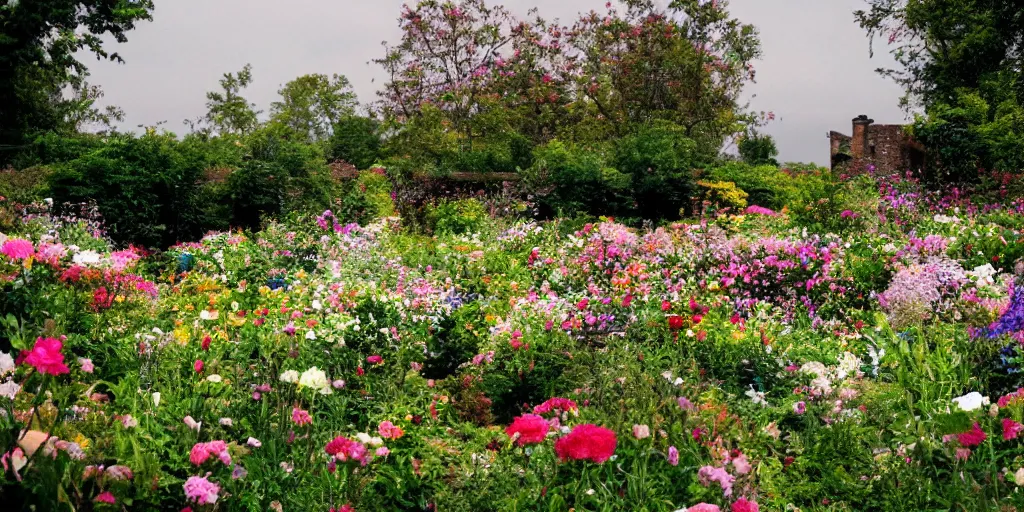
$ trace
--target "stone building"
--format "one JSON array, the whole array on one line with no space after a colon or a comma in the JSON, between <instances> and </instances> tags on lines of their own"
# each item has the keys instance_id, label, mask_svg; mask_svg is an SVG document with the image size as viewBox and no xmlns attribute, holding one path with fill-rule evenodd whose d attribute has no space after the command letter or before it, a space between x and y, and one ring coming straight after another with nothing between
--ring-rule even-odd
<instances>
[{"instance_id":1,"label":"stone building","mask_svg":"<svg viewBox=\"0 0 1024 512\"><path fill-rule=\"evenodd\" d=\"M830 142L831 166L834 171L846 173L863 173L871 166L883 172L900 171L923 171L925 164L925 154L923 146L907 133L905 125L886 125L876 124L864 114L852 120L852 137L832 130L829 134Z\"/></svg>"}]
</instances>

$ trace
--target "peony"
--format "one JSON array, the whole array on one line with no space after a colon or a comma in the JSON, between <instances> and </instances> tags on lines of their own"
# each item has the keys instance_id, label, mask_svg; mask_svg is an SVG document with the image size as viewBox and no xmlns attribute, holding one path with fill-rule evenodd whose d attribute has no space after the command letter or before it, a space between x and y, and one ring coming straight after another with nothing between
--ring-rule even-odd
<instances>
[{"instance_id":1,"label":"peony","mask_svg":"<svg viewBox=\"0 0 1024 512\"><path fill-rule=\"evenodd\" d=\"M303 372L299 378L298 383L300 389L304 387L313 389L324 395L328 395L333 393L330 383L324 371L314 366Z\"/></svg>"},{"instance_id":2,"label":"peony","mask_svg":"<svg viewBox=\"0 0 1024 512\"><path fill-rule=\"evenodd\" d=\"M11 238L4 242L0 250L5 255L14 260L24 260L32 257L35 251L34 247L31 241L15 238Z\"/></svg>"},{"instance_id":3,"label":"peony","mask_svg":"<svg viewBox=\"0 0 1024 512\"><path fill-rule=\"evenodd\" d=\"M216 503L220 490L220 486L210 481L204 476L193 476L188 478L183 486L186 497L189 501L194 501L199 505Z\"/></svg>"},{"instance_id":4,"label":"peony","mask_svg":"<svg viewBox=\"0 0 1024 512\"><path fill-rule=\"evenodd\" d=\"M356 441L340 436L338 436L324 446L325 452L339 460L344 462L349 460L358 461L364 466L369 462L369 454L365 445Z\"/></svg>"},{"instance_id":5,"label":"peony","mask_svg":"<svg viewBox=\"0 0 1024 512\"><path fill-rule=\"evenodd\" d=\"M589 460L596 463L602 463L610 458L616 449L617 441L615 432L609 429L590 424L584 424L576 427L567 435L557 440L555 444L555 451L560 460Z\"/></svg>"},{"instance_id":6,"label":"peony","mask_svg":"<svg viewBox=\"0 0 1024 512\"><path fill-rule=\"evenodd\" d=\"M53 338L43 338L41 337L36 340L35 344L25 359L24 362L32 366L41 373L52 375L58 375L70 373L69 369L64 363L64 358L61 352L63 345L61 341Z\"/></svg>"},{"instance_id":7,"label":"peony","mask_svg":"<svg viewBox=\"0 0 1024 512\"><path fill-rule=\"evenodd\" d=\"M507 427L505 431L508 436L513 439L518 446L524 446L530 444L537 444L543 442L550 429L550 424L541 416L533 414L525 414L514 419L512 424Z\"/></svg>"}]
</instances>

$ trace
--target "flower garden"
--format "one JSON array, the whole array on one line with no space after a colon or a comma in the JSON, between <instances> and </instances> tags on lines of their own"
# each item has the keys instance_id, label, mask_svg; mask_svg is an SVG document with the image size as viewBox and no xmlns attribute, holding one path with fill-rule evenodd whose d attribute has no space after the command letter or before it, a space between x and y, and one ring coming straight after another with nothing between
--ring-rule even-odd
<instances>
[{"instance_id":1,"label":"flower garden","mask_svg":"<svg viewBox=\"0 0 1024 512\"><path fill-rule=\"evenodd\" d=\"M0 245L6 351L0 355L0 439L3 499L25 510L621 511L1017 510L1024 505L1024 395L1019 354L1024 335L1024 295L1013 292L1024 244L1024 203L927 193L909 176L850 181L866 198L819 224L797 223L796 213L757 207L644 229L632 229L611 219L534 221L520 218L483 218L457 230L415 235L393 216L359 226L325 213L271 224L261 231L213 233L158 254L112 247L98 222L41 212L26 215Z\"/></svg>"}]
</instances>

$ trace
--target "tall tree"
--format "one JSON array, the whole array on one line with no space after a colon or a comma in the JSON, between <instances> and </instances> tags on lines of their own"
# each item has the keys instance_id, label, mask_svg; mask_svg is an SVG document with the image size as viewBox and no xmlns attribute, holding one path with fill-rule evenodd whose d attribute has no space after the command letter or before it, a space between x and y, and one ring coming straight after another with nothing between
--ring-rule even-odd
<instances>
[{"instance_id":1,"label":"tall tree","mask_svg":"<svg viewBox=\"0 0 1024 512\"><path fill-rule=\"evenodd\" d=\"M238 73L225 73L220 81L221 91L212 91L207 93L207 107L208 111L205 117L205 121L209 127L220 134L230 134L243 135L251 132L259 125L258 116L259 112L255 108L255 104L249 102L240 93L253 82L251 65L247 64Z\"/></svg>"},{"instance_id":2,"label":"tall tree","mask_svg":"<svg viewBox=\"0 0 1024 512\"><path fill-rule=\"evenodd\" d=\"M117 42L125 42L129 31L140 21L152 20L153 0L23 0L4 2L0 7L0 147L21 144L31 132L59 129L67 129L63 91L67 86L77 86L81 90L89 69L78 59L80 51L88 51L100 58L121 62L120 56L105 49L104 42L108 37Z\"/></svg>"},{"instance_id":3,"label":"tall tree","mask_svg":"<svg viewBox=\"0 0 1024 512\"><path fill-rule=\"evenodd\" d=\"M280 124L309 142L321 142L329 138L332 132L332 127L346 117L354 114L357 104L356 96L347 77L335 74L332 78L322 74L313 74L300 77L287 83L278 92L282 98L271 104L271 122Z\"/></svg>"}]
</instances>

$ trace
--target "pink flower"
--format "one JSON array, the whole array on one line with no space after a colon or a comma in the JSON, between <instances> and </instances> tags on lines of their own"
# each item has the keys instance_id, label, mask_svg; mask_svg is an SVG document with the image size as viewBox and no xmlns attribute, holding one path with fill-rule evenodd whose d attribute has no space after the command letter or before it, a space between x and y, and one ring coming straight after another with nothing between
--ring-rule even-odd
<instances>
[{"instance_id":1,"label":"pink flower","mask_svg":"<svg viewBox=\"0 0 1024 512\"><path fill-rule=\"evenodd\" d=\"M295 407L292 412L292 422L299 426L308 425L312 423L312 419L308 411L303 410L299 408Z\"/></svg>"},{"instance_id":2,"label":"pink flower","mask_svg":"<svg viewBox=\"0 0 1024 512\"><path fill-rule=\"evenodd\" d=\"M748 474L752 468L747 459L746 454L740 454L740 455L732 459L732 463L737 474L742 475Z\"/></svg>"},{"instance_id":3,"label":"pink flower","mask_svg":"<svg viewBox=\"0 0 1024 512\"><path fill-rule=\"evenodd\" d=\"M202 423L195 420L190 416L186 416L183 420L187 427L194 431L199 432Z\"/></svg>"},{"instance_id":4,"label":"pink flower","mask_svg":"<svg viewBox=\"0 0 1024 512\"><path fill-rule=\"evenodd\" d=\"M216 440L205 443L198 443L193 446L190 455L190 461L195 465L199 466L206 462L212 455L216 455L225 465L230 465L232 461L225 442L220 440Z\"/></svg>"},{"instance_id":5,"label":"pink flower","mask_svg":"<svg viewBox=\"0 0 1024 512\"><path fill-rule=\"evenodd\" d=\"M105 491L94 498L94 502L101 503L114 504L116 503L116 499L113 494L108 491Z\"/></svg>"},{"instance_id":6,"label":"pink flower","mask_svg":"<svg viewBox=\"0 0 1024 512\"><path fill-rule=\"evenodd\" d=\"M554 397L533 408L533 414L545 414L554 410L562 412L566 412L578 409L577 403L570 399Z\"/></svg>"},{"instance_id":7,"label":"pink flower","mask_svg":"<svg viewBox=\"0 0 1024 512\"><path fill-rule=\"evenodd\" d=\"M732 504L731 508L731 512L759 512L759 505L755 502L749 501L745 498L740 497L737 501Z\"/></svg>"},{"instance_id":8,"label":"pink flower","mask_svg":"<svg viewBox=\"0 0 1024 512\"><path fill-rule=\"evenodd\" d=\"M207 504L212 504L217 501L220 490L220 486L208 480L206 476L192 476L187 479L183 487L186 497L189 501L193 501L200 505Z\"/></svg>"},{"instance_id":9,"label":"pink flower","mask_svg":"<svg viewBox=\"0 0 1024 512\"><path fill-rule=\"evenodd\" d=\"M194 364L194 370L196 373L200 373L203 371L204 367L204 362L201 360L196 360Z\"/></svg>"},{"instance_id":10,"label":"pink flower","mask_svg":"<svg viewBox=\"0 0 1024 512\"><path fill-rule=\"evenodd\" d=\"M383 360L382 356L378 355L372 355L366 358L367 363L375 365L383 362Z\"/></svg>"},{"instance_id":11,"label":"pink flower","mask_svg":"<svg viewBox=\"0 0 1024 512\"><path fill-rule=\"evenodd\" d=\"M325 445L325 452L339 460L344 462L349 460L358 461L364 466L368 464L369 460L369 455L365 446L361 443L346 438L342 436L338 436Z\"/></svg>"},{"instance_id":12,"label":"pink flower","mask_svg":"<svg viewBox=\"0 0 1024 512\"><path fill-rule=\"evenodd\" d=\"M94 366L90 358L78 358L79 363L82 371L86 373L93 373L94 369Z\"/></svg>"},{"instance_id":13,"label":"pink flower","mask_svg":"<svg viewBox=\"0 0 1024 512\"><path fill-rule=\"evenodd\" d=\"M645 439L650 437L650 428L646 425L641 425L637 424L632 427L632 432L634 437L639 440Z\"/></svg>"},{"instance_id":14,"label":"pink flower","mask_svg":"<svg viewBox=\"0 0 1024 512\"><path fill-rule=\"evenodd\" d=\"M698 470L698 480L702 485L707 486L714 482L718 483L721 487L723 491L723 495L727 497L731 496L733 483L735 478L722 468L711 466L704 466Z\"/></svg>"},{"instance_id":15,"label":"pink flower","mask_svg":"<svg viewBox=\"0 0 1024 512\"><path fill-rule=\"evenodd\" d=\"M550 424L542 417L535 414L525 414L514 419L512 424L507 427L505 431L508 436L513 439L518 446L524 446L530 444L537 444L543 442L550 429Z\"/></svg>"},{"instance_id":16,"label":"pink flower","mask_svg":"<svg viewBox=\"0 0 1024 512\"><path fill-rule=\"evenodd\" d=\"M687 508L687 512L720 512L720 508L716 505L706 503L702 502Z\"/></svg>"},{"instance_id":17,"label":"pink flower","mask_svg":"<svg viewBox=\"0 0 1024 512\"><path fill-rule=\"evenodd\" d=\"M52 338L44 338L40 337L36 341L32 349L25 358L24 362L32 366L41 373L52 375L58 375L70 373L69 369L64 363L64 358L61 352L63 345L60 340Z\"/></svg>"},{"instance_id":18,"label":"pink flower","mask_svg":"<svg viewBox=\"0 0 1024 512\"><path fill-rule=\"evenodd\" d=\"M404 434L403 430L389 421L384 421L378 425L378 432L383 439L400 439Z\"/></svg>"},{"instance_id":19,"label":"pink flower","mask_svg":"<svg viewBox=\"0 0 1024 512\"><path fill-rule=\"evenodd\" d=\"M985 441L987 437L986 433L982 430L976 421L973 425L971 430L957 435L957 439L962 446L967 447L974 447L979 445Z\"/></svg>"},{"instance_id":20,"label":"pink flower","mask_svg":"<svg viewBox=\"0 0 1024 512\"><path fill-rule=\"evenodd\" d=\"M674 446L670 446L668 450L668 454L667 459L670 465L677 466L679 462L679 453L678 449Z\"/></svg>"},{"instance_id":21,"label":"pink flower","mask_svg":"<svg viewBox=\"0 0 1024 512\"><path fill-rule=\"evenodd\" d=\"M1021 432L1024 431L1024 425L1021 424L1009 418L1005 418L1002 420L1003 436L1004 440L1011 440L1016 439Z\"/></svg>"},{"instance_id":22,"label":"pink flower","mask_svg":"<svg viewBox=\"0 0 1024 512\"><path fill-rule=\"evenodd\" d=\"M584 424L576 427L567 435L557 440L555 444L555 451L560 460L589 460L599 464L609 459L614 453L617 443L615 431L591 424Z\"/></svg>"},{"instance_id":23,"label":"pink flower","mask_svg":"<svg viewBox=\"0 0 1024 512\"><path fill-rule=\"evenodd\" d=\"M380 446L382 447L377 448L375 452L375 455L381 457L385 457L389 455L390 454L390 450L386 447L384 446Z\"/></svg>"},{"instance_id":24,"label":"pink flower","mask_svg":"<svg viewBox=\"0 0 1024 512\"><path fill-rule=\"evenodd\" d=\"M106 476L113 480L120 481L131 480L134 475L132 471L128 466L122 465L113 465L106 469Z\"/></svg>"},{"instance_id":25,"label":"pink flower","mask_svg":"<svg viewBox=\"0 0 1024 512\"><path fill-rule=\"evenodd\" d=\"M11 238L4 242L0 250L5 255L14 260L23 260L32 256L35 251L33 244L27 240L15 238Z\"/></svg>"},{"instance_id":26,"label":"pink flower","mask_svg":"<svg viewBox=\"0 0 1024 512\"><path fill-rule=\"evenodd\" d=\"M806 410L806 403L802 401L799 401L793 405L793 410L795 414L800 415L804 414Z\"/></svg>"}]
</instances>

